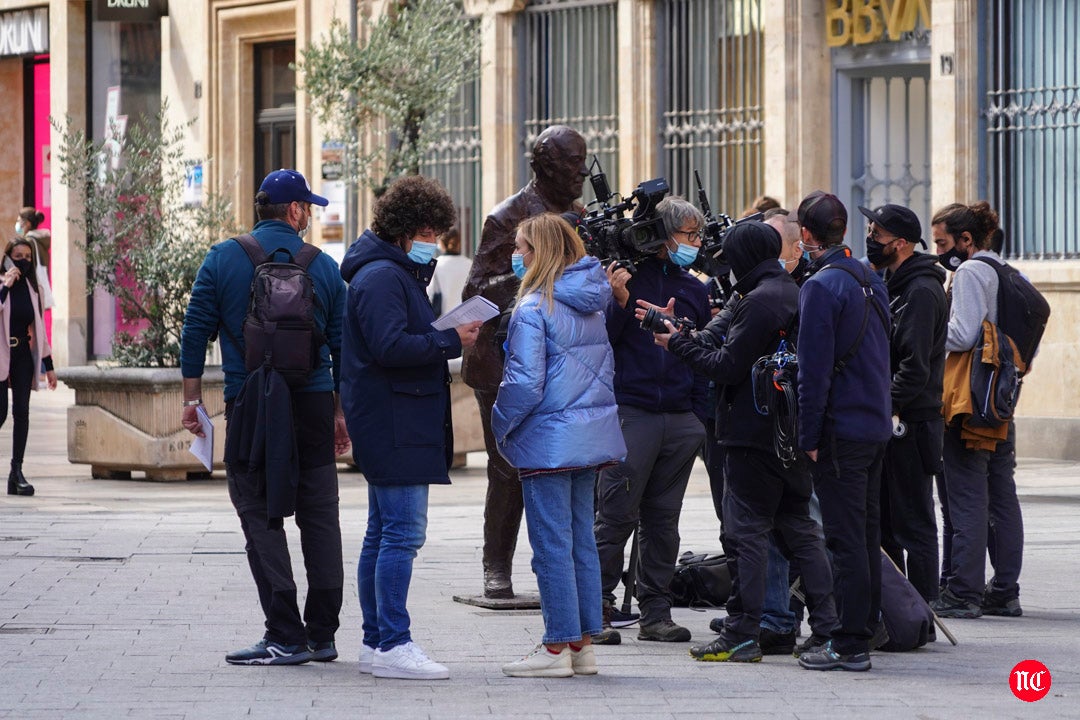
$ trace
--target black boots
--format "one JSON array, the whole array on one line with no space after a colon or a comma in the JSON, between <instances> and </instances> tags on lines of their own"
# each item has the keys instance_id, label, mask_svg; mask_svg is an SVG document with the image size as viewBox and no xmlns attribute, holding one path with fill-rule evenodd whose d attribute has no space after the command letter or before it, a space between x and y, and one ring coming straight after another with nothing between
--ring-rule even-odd
<instances>
[{"instance_id":1,"label":"black boots","mask_svg":"<svg viewBox=\"0 0 1080 720\"><path fill-rule=\"evenodd\" d=\"M21 468L22 463L12 460L11 465L11 469L8 480L7 491L9 495L31 496L35 494L33 485L29 484L23 474Z\"/></svg>"}]
</instances>

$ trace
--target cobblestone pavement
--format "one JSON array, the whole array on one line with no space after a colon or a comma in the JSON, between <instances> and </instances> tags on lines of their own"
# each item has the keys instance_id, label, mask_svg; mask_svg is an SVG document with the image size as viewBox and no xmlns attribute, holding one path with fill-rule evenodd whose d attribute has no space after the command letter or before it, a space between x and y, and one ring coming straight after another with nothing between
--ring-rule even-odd
<instances>
[{"instance_id":1,"label":"cobblestone pavement","mask_svg":"<svg viewBox=\"0 0 1080 720\"><path fill-rule=\"evenodd\" d=\"M35 498L0 497L0 718L351 718L355 717L694 718L737 714L739 718L929 718L1080 717L1077 645L1080 641L1080 465L1024 459L1017 474L1027 531L1021 617L948 622L961 644L953 648L943 639L924 650L902 654L875 653L871 673L814 673L801 670L793 658L768 657L760 664L695 663L687 656L687 645L637 642L633 629L623 632L623 645L598 649L601 675L561 680L521 680L502 677L499 667L539 642L542 630L538 611L496 612L452 602L452 595L478 593L484 481L481 455L471 455L468 467L453 474L453 486L432 488L428 541L416 564L410 602L415 640L451 669L451 680L430 682L379 680L357 673L360 618L353 573L366 517L364 482L357 473L341 472L342 515L347 578L337 663L271 668L231 667L224 662L225 652L251 644L261 636L261 615L243 553L243 539L221 479L173 484L91 480L87 467L67 464L65 410L74 394L63 390L34 395L26 475L38 488ZM681 522L682 549L715 550L719 548L705 474L699 464L691 481ZM1042 661L1054 675L1050 695L1033 705L1012 696L1007 682L1013 665L1029 657ZM523 527L514 584L519 591L536 591ZM674 618L691 629L697 642L714 636L706 627L713 614L677 609ZM0 452L11 448L9 422L0 433ZM287 522L294 548L299 537Z\"/></svg>"}]
</instances>

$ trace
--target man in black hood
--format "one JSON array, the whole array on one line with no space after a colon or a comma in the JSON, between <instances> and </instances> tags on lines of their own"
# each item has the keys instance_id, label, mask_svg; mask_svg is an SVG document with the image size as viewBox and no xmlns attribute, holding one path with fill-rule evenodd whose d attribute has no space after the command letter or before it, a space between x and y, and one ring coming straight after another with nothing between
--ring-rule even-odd
<instances>
[{"instance_id":1,"label":"man in black hood","mask_svg":"<svg viewBox=\"0 0 1080 720\"><path fill-rule=\"evenodd\" d=\"M866 242L868 260L879 270L885 270L893 324L890 341L891 393L894 433L886 448L881 497L882 546L928 603L938 597L938 540L932 493L934 474L940 473L944 427L941 411L948 315L948 306L943 287L945 275L935 255L915 252L916 243L925 247L918 218L909 208L889 203L873 210L860 206L859 211L870 220Z\"/></svg>"},{"instance_id":2,"label":"man in black hood","mask_svg":"<svg viewBox=\"0 0 1080 720\"><path fill-rule=\"evenodd\" d=\"M758 413L754 406L752 368L760 357L773 354L795 323L799 289L779 261L782 240L774 228L759 222L746 222L731 228L725 241L725 255L736 281L734 289L741 295L722 346L714 348L683 334L655 334L654 341L715 382L718 387L718 416L731 418L717 433L726 450L725 472L726 486L723 502L725 542L733 586L721 635L713 642L691 648L691 654L698 660L747 662L760 661L759 628L764 600L768 535L775 532L802 569L814 635L827 638L837 623L832 593L832 578L823 542L809 513L811 480L799 457L791 467L785 467L775 451L773 419Z\"/></svg>"}]
</instances>

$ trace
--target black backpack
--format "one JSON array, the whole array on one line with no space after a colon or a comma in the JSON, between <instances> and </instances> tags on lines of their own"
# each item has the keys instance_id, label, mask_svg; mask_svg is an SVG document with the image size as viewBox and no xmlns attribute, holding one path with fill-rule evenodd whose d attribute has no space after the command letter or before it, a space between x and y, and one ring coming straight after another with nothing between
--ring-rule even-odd
<instances>
[{"instance_id":1,"label":"black backpack","mask_svg":"<svg viewBox=\"0 0 1080 720\"><path fill-rule=\"evenodd\" d=\"M321 252L317 247L305 243L295 257L282 247L267 255L257 240L249 233L234 238L245 251L255 268L250 288L248 312L243 325L243 344L246 369L251 372L263 365L278 371L290 386L303 385L319 361L319 350L327 341L315 321L315 312L318 302L312 279L306 269ZM289 256L289 262L279 262L272 259L280 252Z\"/></svg>"},{"instance_id":2,"label":"black backpack","mask_svg":"<svg viewBox=\"0 0 1080 720\"><path fill-rule=\"evenodd\" d=\"M679 557L669 589L674 607L722 607L732 591L732 582L725 555L720 554L700 553L696 554L687 550Z\"/></svg>"},{"instance_id":3,"label":"black backpack","mask_svg":"<svg viewBox=\"0 0 1080 720\"><path fill-rule=\"evenodd\" d=\"M1025 373L1036 353L1050 316L1050 306L1044 297L1020 271L1008 264L1001 264L987 257L975 257L989 265L997 272L999 283L997 299L997 323L1001 330L1013 340L1025 367L1017 369L1021 376Z\"/></svg>"}]
</instances>

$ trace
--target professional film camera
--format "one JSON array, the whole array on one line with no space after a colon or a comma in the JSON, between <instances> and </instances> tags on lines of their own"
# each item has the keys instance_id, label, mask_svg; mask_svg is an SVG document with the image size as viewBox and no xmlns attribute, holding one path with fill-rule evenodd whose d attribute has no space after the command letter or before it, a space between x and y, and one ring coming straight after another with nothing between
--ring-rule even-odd
<instances>
[{"instance_id":1,"label":"professional film camera","mask_svg":"<svg viewBox=\"0 0 1080 720\"><path fill-rule=\"evenodd\" d=\"M760 221L763 217L763 213L756 213L736 221L726 214L713 215L707 196L697 169L694 173L698 191L699 206L705 218L701 248L697 257L691 267L711 278L709 283L710 297L710 305L715 308L722 308L731 294L731 284L729 279L730 267L723 259L723 244L726 233L737 224L749 221Z\"/></svg>"},{"instance_id":2,"label":"professional film camera","mask_svg":"<svg viewBox=\"0 0 1080 720\"><path fill-rule=\"evenodd\" d=\"M601 260L605 268L615 261L632 274L636 272L636 263L649 256L654 255L668 238L662 220L656 213L656 206L670 191L666 179L658 178L640 183L629 197L612 204L612 200L616 194L611 191L598 160L595 154L590 169L590 183L597 199L589 204L592 209L578 221L577 230L583 241L587 252ZM626 218L623 213L632 209L632 217Z\"/></svg>"}]
</instances>

